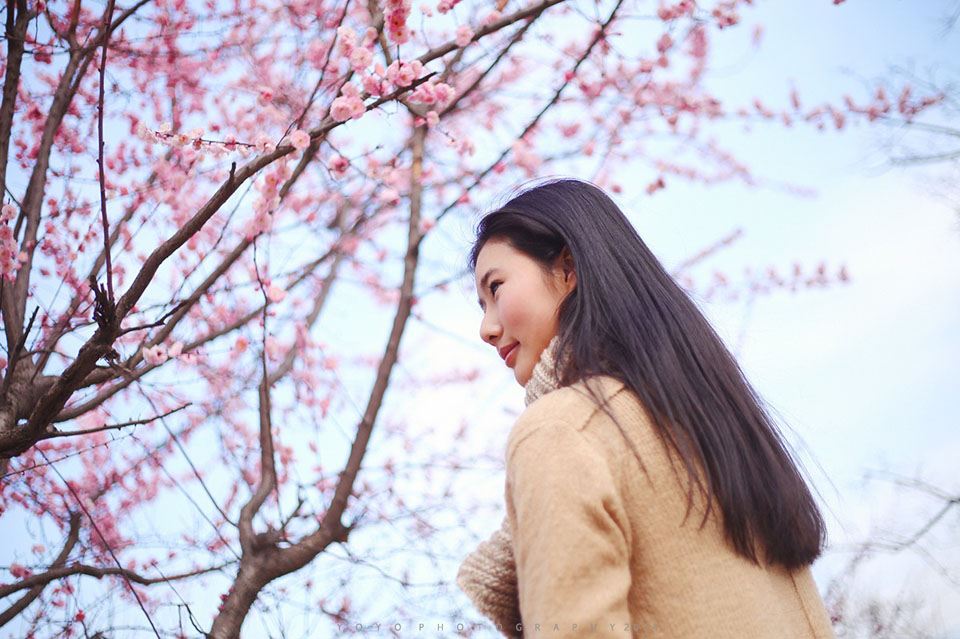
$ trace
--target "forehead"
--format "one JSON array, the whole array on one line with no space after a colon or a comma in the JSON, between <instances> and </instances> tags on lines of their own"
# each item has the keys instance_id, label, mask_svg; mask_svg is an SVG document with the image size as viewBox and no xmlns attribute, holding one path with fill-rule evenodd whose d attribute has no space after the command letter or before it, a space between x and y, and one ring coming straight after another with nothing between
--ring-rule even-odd
<instances>
[{"instance_id":1,"label":"forehead","mask_svg":"<svg viewBox=\"0 0 960 639\"><path fill-rule=\"evenodd\" d=\"M504 240L496 239L491 239L484 244L477 256L475 271L475 280L478 285L482 282L482 278L492 269L499 268L507 268L521 256L520 252L515 249Z\"/></svg>"}]
</instances>

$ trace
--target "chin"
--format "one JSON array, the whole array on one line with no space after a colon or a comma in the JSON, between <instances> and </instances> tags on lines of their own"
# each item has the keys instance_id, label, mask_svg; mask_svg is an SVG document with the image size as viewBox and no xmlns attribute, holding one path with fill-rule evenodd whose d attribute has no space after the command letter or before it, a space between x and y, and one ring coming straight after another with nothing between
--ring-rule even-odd
<instances>
[{"instance_id":1,"label":"chin","mask_svg":"<svg viewBox=\"0 0 960 639\"><path fill-rule=\"evenodd\" d=\"M522 373L515 369L515 377L518 383L522 386L526 386L530 379L532 373L528 372L526 373Z\"/></svg>"}]
</instances>

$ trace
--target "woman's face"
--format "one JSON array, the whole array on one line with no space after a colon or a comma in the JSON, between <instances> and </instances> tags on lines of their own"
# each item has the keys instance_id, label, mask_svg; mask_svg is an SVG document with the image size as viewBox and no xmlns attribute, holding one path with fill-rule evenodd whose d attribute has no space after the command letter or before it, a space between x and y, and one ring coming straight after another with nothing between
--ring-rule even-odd
<instances>
[{"instance_id":1,"label":"woman's face","mask_svg":"<svg viewBox=\"0 0 960 639\"><path fill-rule=\"evenodd\" d=\"M496 348L508 367L513 368L515 377L521 386L525 386L544 349L556 333L557 327L556 312L561 301L576 284L576 276L569 258L565 261L559 258L549 278L545 275L538 262L510 246L506 241L494 238L485 243L477 256L475 278L479 303L484 312L480 328L481 338Z\"/></svg>"}]
</instances>

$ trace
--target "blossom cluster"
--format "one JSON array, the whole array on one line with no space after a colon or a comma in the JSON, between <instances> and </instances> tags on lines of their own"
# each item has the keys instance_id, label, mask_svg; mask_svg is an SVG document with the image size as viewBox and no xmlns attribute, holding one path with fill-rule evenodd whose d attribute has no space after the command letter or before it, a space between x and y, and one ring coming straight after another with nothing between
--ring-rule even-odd
<instances>
[{"instance_id":1,"label":"blossom cluster","mask_svg":"<svg viewBox=\"0 0 960 639\"><path fill-rule=\"evenodd\" d=\"M191 161L201 154L208 153L215 157L223 157L233 152L239 152L241 156L248 157L254 152L266 152L275 148L271 138L265 134L260 134L254 143L243 142L237 141L231 134L225 141L203 139L204 131L199 127L186 132L172 133L171 123L163 123L155 130L148 128L143 122L139 122L136 127L136 135L141 139L148 142L161 144L182 149L181 153L186 161Z\"/></svg>"},{"instance_id":2,"label":"blossom cluster","mask_svg":"<svg viewBox=\"0 0 960 639\"><path fill-rule=\"evenodd\" d=\"M926 96L917 101L911 103L912 87L907 84L902 90L897 100L896 111L908 121L924 109L941 102L945 99L945 95L941 94L930 96ZM875 92L873 103L863 107L857 106L850 96L845 96L844 100L847 107L851 112L866 115L869 121L873 121L882 115L886 115L892 110L893 106L887 96L883 86L878 86Z\"/></svg>"},{"instance_id":3,"label":"blossom cluster","mask_svg":"<svg viewBox=\"0 0 960 639\"><path fill-rule=\"evenodd\" d=\"M341 122L350 119L358 119L363 116L366 111L366 106L360 94L360 90L353 83L348 83L343 86L340 96L333 100L331 107L330 114L333 119Z\"/></svg>"},{"instance_id":4,"label":"blossom cluster","mask_svg":"<svg viewBox=\"0 0 960 639\"><path fill-rule=\"evenodd\" d=\"M342 26L337 29L338 46L342 55L348 59L354 72L361 73L365 71L373 61L373 53L372 49L377 38L377 30L369 26L365 31L363 40L358 44L356 32L348 26Z\"/></svg>"},{"instance_id":5,"label":"blossom cluster","mask_svg":"<svg viewBox=\"0 0 960 639\"><path fill-rule=\"evenodd\" d=\"M143 349L143 358L146 363L152 366L158 366L170 359L179 359L188 365L196 363L199 359L197 353L193 352L185 354L182 353L183 345L180 341L176 341L168 348L161 344L157 344Z\"/></svg>"},{"instance_id":6,"label":"blossom cluster","mask_svg":"<svg viewBox=\"0 0 960 639\"><path fill-rule=\"evenodd\" d=\"M271 214L280 204L280 198L279 191L281 186L293 173L285 157L271 166L265 173L262 179L257 181L256 188L261 195L253 202L253 216L245 228L245 238L251 239L263 232L267 231L270 226Z\"/></svg>"},{"instance_id":7,"label":"blossom cluster","mask_svg":"<svg viewBox=\"0 0 960 639\"><path fill-rule=\"evenodd\" d=\"M454 6L460 2L460 0L440 0L437 6L437 11L442 14L447 13L452 10Z\"/></svg>"},{"instance_id":8,"label":"blossom cluster","mask_svg":"<svg viewBox=\"0 0 960 639\"><path fill-rule=\"evenodd\" d=\"M16 217L17 210L14 205L8 203L3 205L0 214L0 277L13 281L15 273L21 264L27 260L26 252L18 252L18 247L12 227L9 223Z\"/></svg>"},{"instance_id":9,"label":"blossom cluster","mask_svg":"<svg viewBox=\"0 0 960 639\"><path fill-rule=\"evenodd\" d=\"M686 16L693 17L696 6L694 0L681 0L672 6L661 5L658 9L657 14L660 19L664 21L669 21Z\"/></svg>"},{"instance_id":10,"label":"blossom cluster","mask_svg":"<svg viewBox=\"0 0 960 639\"><path fill-rule=\"evenodd\" d=\"M396 44L403 44L409 41L412 34L410 29L406 24L410 14L410 0L386 0L385 4L386 6L385 16L388 35Z\"/></svg>"}]
</instances>

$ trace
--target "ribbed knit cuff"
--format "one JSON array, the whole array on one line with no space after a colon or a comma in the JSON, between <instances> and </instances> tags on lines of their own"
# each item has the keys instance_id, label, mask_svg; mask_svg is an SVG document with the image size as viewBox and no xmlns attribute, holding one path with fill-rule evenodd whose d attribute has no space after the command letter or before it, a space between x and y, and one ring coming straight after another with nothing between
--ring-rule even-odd
<instances>
[{"instance_id":1,"label":"ribbed knit cuff","mask_svg":"<svg viewBox=\"0 0 960 639\"><path fill-rule=\"evenodd\" d=\"M480 613L493 621L505 636L515 639L521 639L522 633L516 630L521 621L519 608L517 578L512 546L512 537L506 516L499 529L487 540L480 543L476 550L466 556L459 569L457 577L457 584L472 601Z\"/></svg>"}]
</instances>

